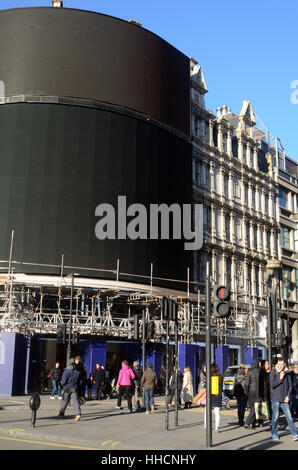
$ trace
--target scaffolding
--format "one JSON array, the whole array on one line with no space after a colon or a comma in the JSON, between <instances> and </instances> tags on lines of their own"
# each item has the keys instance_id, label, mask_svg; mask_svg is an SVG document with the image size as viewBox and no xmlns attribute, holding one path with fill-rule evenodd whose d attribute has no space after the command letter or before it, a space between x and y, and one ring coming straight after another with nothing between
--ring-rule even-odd
<instances>
[{"instance_id":1,"label":"scaffolding","mask_svg":"<svg viewBox=\"0 0 298 470\"><path fill-rule=\"evenodd\" d=\"M150 263L150 272L149 276L120 272L120 260L117 258L116 269L111 269L65 266L63 253L60 265L53 265L16 261L12 259L12 253L14 232L12 230L9 256L9 260L0 260L0 332L15 332L31 336L35 334L47 334L56 335L58 325L64 324L74 332L84 335L118 337L131 339L134 337L135 315L139 314L138 327L141 332L141 310L146 309L146 322L155 321L155 340L164 340L166 336L166 324L161 307L161 300L164 295L178 300L178 334L180 342L188 344L198 341L205 335L205 307L204 284L190 280L188 267L185 280L159 278L153 276L153 263ZM252 319L251 307L247 304L238 302L237 297L235 302L231 302L233 312L229 318L221 319L212 316L211 333L219 344L226 344L227 338L240 338L248 340L251 344L258 339ZM174 323L170 322L169 334L174 337ZM29 270L38 271L38 274L24 274ZM46 274L42 271L49 270L58 274ZM89 277L83 272L94 273L94 277ZM179 290L169 287L170 285L181 286Z\"/></svg>"}]
</instances>

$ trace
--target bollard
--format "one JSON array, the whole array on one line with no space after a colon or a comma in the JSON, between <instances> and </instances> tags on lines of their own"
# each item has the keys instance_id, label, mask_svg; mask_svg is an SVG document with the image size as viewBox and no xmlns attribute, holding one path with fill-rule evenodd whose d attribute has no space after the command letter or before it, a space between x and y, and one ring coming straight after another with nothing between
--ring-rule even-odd
<instances>
[{"instance_id":1,"label":"bollard","mask_svg":"<svg viewBox=\"0 0 298 470\"><path fill-rule=\"evenodd\" d=\"M31 420L31 426L34 427L35 427L36 419L36 413L40 406L41 401L38 393L34 393L30 398L29 403L29 405L32 411Z\"/></svg>"}]
</instances>

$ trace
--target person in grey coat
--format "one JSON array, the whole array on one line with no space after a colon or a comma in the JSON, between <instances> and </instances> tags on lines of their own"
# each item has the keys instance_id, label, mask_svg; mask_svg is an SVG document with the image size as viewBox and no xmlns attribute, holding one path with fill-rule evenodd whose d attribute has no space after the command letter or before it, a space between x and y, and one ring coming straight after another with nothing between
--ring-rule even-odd
<instances>
[{"instance_id":1,"label":"person in grey coat","mask_svg":"<svg viewBox=\"0 0 298 470\"><path fill-rule=\"evenodd\" d=\"M174 365L173 370L173 371L170 378L169 385L169 405L171 405L172 401L175 396L176 390L176 369ZM181 372L179 366L178 369L177 379L178 383L178 402L180 406L181 404L181 392L183 380L183 376Z\"/></svg>"},{"instance_id":2,"label":"person in grey coat","mask_svg":"<svg viewBox=\"0 0 298 470\"><path fill-rule=\"evenodd\" d=\"M63 418L67 407L72 399L72 404L75 410L76 418L75 416L75 421L79 421L81 413L80 404L78 397L78 392L80 385L80 372L77 370L75 370L75 366L72 362L68 362L67 368L64 371L62 375L61 382L63 389L62 399L60 411L58 417Z\"/></svg>"}]
</instances>

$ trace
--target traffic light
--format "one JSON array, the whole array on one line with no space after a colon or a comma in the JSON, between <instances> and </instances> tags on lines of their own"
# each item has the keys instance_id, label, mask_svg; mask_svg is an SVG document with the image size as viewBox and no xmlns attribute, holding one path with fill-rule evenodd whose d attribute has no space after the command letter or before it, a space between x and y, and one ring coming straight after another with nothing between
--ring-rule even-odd
<instances>
[{"instance_id":1,"label":"traffic light","mask_svg":"<svg viewBox=\"0 0 298 470\"><path fill-rule=\"evenodd\" d=\"M61 344L65 344L66 342L66 324L62 323L57 325L57 343Z\"/></svg>"},{"instance_id":2,"label":"traffic light","mask_svg":"<svg viewBox=\"0 0 298 470\"><path fill-rule=\"evenodd\" d=\"M286 334L285 332L279 331L277 334L277 347L285 347L289 345L289 338Z\"/></svg>"},{"instance_id":3,"label":"traffic light","mask_svg":"<svg viewBox=\"0 0 298 470\"><path fill-rule=\"evenodd\" d=\"M155 324L152 320L151 322L146 323L146 338L149 339L153 339L155 335Z\"/></svg>"},{"instance_id":4,"label":"traffic light","mask_svg":"<svg viewBox=\"0 0 298 470\"><path fill-rule=\"evenodd\" d=\"M75 345L79 343L80 335L80 334L78 331L74 331L72 335L72 344Z\"/></svg>"},{"instance_id":5,"label":"traffic light","mask_svg":"<svg viewBox=\"0 0 298 470\"><path fill-rule=\"evenodd\" d=\"M218 285L214 287L213 303L213 308L214 314L216 317L225 318L229 317L230 313L231 313L230 298L230 291L226 286L220 285Z\"/></svg>"},{"instance_id":6,"label":"traffic light","mask_svg":"<svg viewBox=\"0 0 298 470\"><path fill-rule=\"evenodd\" d=\"M136 341L137 340L140 338L139 329L139 316L138 314L134 314L134 318L133 331L133 337Z\"/></svg>"}]
</instances>

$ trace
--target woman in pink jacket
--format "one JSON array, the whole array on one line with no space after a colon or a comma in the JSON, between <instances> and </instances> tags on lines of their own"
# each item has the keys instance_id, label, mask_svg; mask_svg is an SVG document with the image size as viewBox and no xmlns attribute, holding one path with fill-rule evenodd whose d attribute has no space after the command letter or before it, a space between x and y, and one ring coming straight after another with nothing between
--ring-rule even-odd
<instances>
[{"instance_id":1,"label":"woman in pink jacket","mask_svg":"<svg viewBox=\"0 0 298 470\"><path fill-rule=\"evenodd\" d=\"M117 404L116 409L121 409L122 394L123 396L125 393L127 399L129 412L132 413L132 388L133 382L135 375L132 370L128 365L128 361L122 361L122 368L119 373L117 383L117 389L119 392Z\"/></svg>"}]
</instances>

